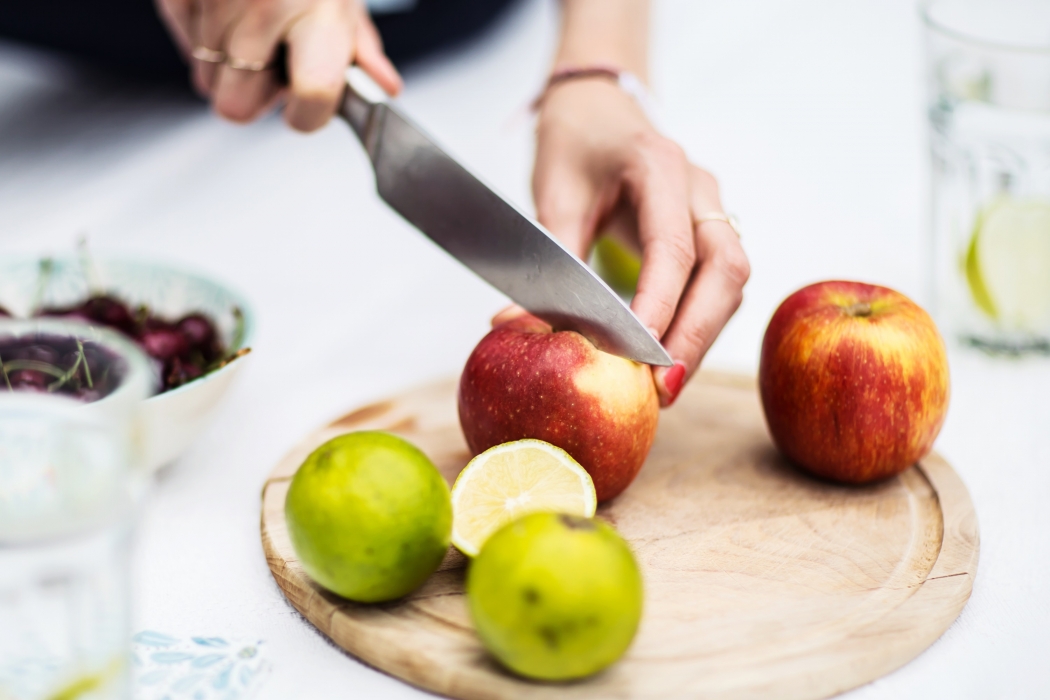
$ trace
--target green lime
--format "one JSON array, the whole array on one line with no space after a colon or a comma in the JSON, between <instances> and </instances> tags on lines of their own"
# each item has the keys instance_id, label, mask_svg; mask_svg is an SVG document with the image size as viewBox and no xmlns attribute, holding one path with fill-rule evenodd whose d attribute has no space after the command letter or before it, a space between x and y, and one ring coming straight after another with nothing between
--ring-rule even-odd
<instances>
[{"instance_id":1,"label":"green lime","mask_svg":"<svg viewBox=\"0 0 1050 700\"><path fill-rule=\"evenodd\" d=\"M469 606L474 624L485 646L506 667L523 676L543 680L566 680L584 677L604 669L623 655L636 633L642 610L642 579L634 558L626 543L610 526L599 520L552 513L533 513L506 525L489 538L471 564L467 579Z\"/></svg>"},{"instance_id":2,"label":"green lime","mask_svg":"<svg viewBox=\"0 0 1050 700\"><path fill-rule=\"evenodd\" d=\"M441 562L450 544L452 512L448 485L430 460L412 444L391 434L379 432L355 432L331 439L308 456L293 478L285 503L285 515L292 544L306 572L321 586L341 596L359 602L378 602L400 598L420 586Z\"/></svg>"},{"instance_id":3,"label":"green lime","mask_svg":"<svg viewBox=\"0 0 1050 700\"><path fill-rule=\"evenodd\" d=\"M593 266L598 275L604 280L618 293L624 296L632 296L636 290L641 267L641 259L626 247L620 243L606 236L599 239L595 245L593 256Z\"/></svg>"},{"instance_id":4,"label":"green lime","mask_svg":"<svg viewBox=\"0 0 1050 700\"><path fill-rule=\"evenodd\" d=\"M1001 197L984 209L977 218L964 261L964 272L972 296L977 307L1000 326L1011 330L1040 331L1050 325L1050 202L1040 199Z\"/></svg>"}]
</instances>

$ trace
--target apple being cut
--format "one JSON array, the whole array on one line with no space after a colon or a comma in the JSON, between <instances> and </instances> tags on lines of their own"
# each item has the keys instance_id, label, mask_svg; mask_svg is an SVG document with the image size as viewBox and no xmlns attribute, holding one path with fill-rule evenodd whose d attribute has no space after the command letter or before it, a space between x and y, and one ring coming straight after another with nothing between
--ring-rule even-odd
<instances>
[{"instance_id":1,"label":"apple being cut","mask_svg":"<svg viewBox=\"0 0 1050 700\"><path fill-rule=\"evenodd\" d=\"M791 461L817 475L846 483L864 483L891 477L909 467L929 452L946 416L949 394L949 375L945 347L932 319L924 310L903 295L887 288L856 282L832 281L810 285L789 296L774 313L763 340L759 376L760 392L769 430L778 448Z\"/></svg>"},{"instance_id":2,"label":"apple being cut","mask_svg":"<svg viewBox=\"0 0 1050 700\"><path fill-rule=\"evenodd\" d=\"M600 351L582 335L569 331L554 332L550 325L527 313L497 326L481 340L469 358L461 376L458 394L459 418L469 447L475 455L501 443L528 438L541 439L565 450L585 468L593 480L599 502L610 499L622 492L638 473L652 445L658 421L659 403L649 367Z\"/></svg>"}]
</instances>

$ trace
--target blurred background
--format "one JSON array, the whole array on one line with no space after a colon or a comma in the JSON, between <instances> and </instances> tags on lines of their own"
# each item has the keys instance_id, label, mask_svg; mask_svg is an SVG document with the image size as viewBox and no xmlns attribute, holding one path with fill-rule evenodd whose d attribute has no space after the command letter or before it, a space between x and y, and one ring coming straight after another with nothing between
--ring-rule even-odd
<instances>
[{"instance_id":1,"label":"blurred background","mask_svg":"<svg viewBox=\"0 0 1050 700\"><path fill-rule=\"evenodd\" d=\"M258 539L259 490L274 462L306 432L355 405L457 372L505 299L405 223L375 196L370 165L343 122L306 137L288 130L275 114L247 127L226 124L183 89L129 82L25 45L0 42L0 255L70 252L83 236L95 252L167 260L224 279L251 301L257 318L255 352L207 433L177 464L161 473L140 526L135 559L135 628L264 640L270 670L259 697L327 697L336 686L359 696L410 697L421 693L345 657L290 608L270 578ZM708 355L704 368L755 373L764 327L779 301L802 285L825 279L855 279L894 287L927 306L932 303L929 167L922 25L914 0L655 0L652 38L652 85L662 129L720 180L726 209L738 217L753 271L742 306ZM1048 562L1050 514L1043 501L1050 490L1050 363L1044 357L994 358L952 342L952 407L937 446L965 479L977 508L982 534L981 560L972 600L943 639L905 668L853 693L854 697L1033 697L1050 695ZM406 67L402 106L453 154L528 212L533 131L525 109L549 71L557 30L556 0L518 0L478 39Z\"/></svg>"}]
</instances>

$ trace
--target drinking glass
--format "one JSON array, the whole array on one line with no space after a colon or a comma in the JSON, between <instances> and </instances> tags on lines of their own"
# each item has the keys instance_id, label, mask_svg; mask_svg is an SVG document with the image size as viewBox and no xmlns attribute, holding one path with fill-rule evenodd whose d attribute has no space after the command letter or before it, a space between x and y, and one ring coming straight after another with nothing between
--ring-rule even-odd
<instances>
[{"instance_id":1,"label":"drinking glass","mask_svg":"<svg viewBox=\"0 0 1050 700\"><path fill-rule=\"evenodd\" d=\"M130 594L128 558L135 502L145 483L145 471L137 468L141 440L135 414L155 382L147 359L133 343L115 334L76 323L39 321L0 322L0 697L4 700L40 700L56 698L113 699L129 697L129 628ZM19 390L19 385L32 384L42 374L47 382L33 390ZM81 400L63 394L77 387Z\"/></svg>"},{"instance_id":2,"label":"drinking glass","mask_svg":"<svg viewBox=\"0 0 1050 700\"><path fill-rule=\"evenodd\" d=\"M932 162L932 200L934 312L946 335L994 353L1050 353L1050 3L1046 0L931 0L922 7L927 54L928 108Z\"/></svg>"}]
</instances>

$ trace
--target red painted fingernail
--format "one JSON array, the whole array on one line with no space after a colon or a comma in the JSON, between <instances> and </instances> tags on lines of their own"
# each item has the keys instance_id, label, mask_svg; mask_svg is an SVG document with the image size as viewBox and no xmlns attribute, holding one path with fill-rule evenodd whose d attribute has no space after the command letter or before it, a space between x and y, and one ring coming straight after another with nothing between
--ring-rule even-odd
<instances>
[{"instance_id":1,"label":"red painted fingernail","mask_svg":"<svg viewBox=\"0 0 1050 700\"><path fill-rule=\"evenodd\" d=\"M680 362L675 362L674 366L665 373L663 383L668 395L668 405L672 405L677 398L684 384L686 372L686 368L684 364Z\"/></svg>"}]
</instances>

